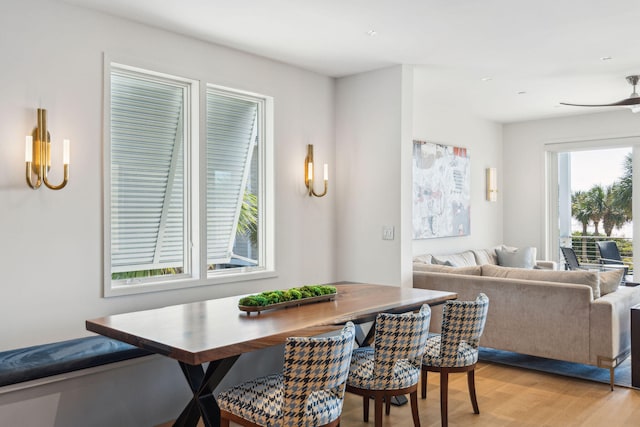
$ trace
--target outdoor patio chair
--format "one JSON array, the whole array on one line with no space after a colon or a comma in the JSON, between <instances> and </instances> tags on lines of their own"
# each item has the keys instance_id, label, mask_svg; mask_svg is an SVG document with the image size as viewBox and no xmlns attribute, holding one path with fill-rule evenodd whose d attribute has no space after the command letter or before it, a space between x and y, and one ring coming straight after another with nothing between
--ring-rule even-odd
<instances>
[{"instance_id":1,"label":"outdoor patio chair","mask_svg":"<svg viewBox=\"0 0 640 427\"><path fill-rule=\"evenodd\" d=\"M565 269L570 270L586 270L586 268L581 266L576 254L573 248L567 247L560 247L565 260Z\"/></svg>"},{"instance_id":2,"label":"outdoor patio chair","mask_svg":"<svg viewBox=\"0 0 640 427\"><path fill-rule=\"evenodd\" d=\"M629 266L624 263L621 257L619 250L615 241L596 241L596 246L598 249L600 256L599 260L602 265L606 265L607 267L624 268L625 272L624 275L627 276L629 268Z\"/></svg>"},{"instance_id":3,"label":"outdoor patio chair","mask_svg":"<svg viewBox=\"0 0 640 427\"><path fill-rule=\"evenodd\" d=\"M615 241L595 241L596 245L598 249L600 256L600 260L599 260L601 264L607 264L624 265L616 243Z\"/></svg>"}]
</instances>

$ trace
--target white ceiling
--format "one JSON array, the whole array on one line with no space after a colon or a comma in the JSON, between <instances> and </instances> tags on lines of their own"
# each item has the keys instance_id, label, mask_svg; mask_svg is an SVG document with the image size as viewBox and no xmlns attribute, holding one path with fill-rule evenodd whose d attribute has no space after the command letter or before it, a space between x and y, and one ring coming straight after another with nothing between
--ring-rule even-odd
<instances>
[{"instance_id":1,"label":"white ceiling","mask_svg":"<svg viewBox=\"0 0 640 427\"><path fill-rule=\"evenodd\" d=\"M640 23L640 1L636 0L326 0L65 0L72 3L277 60L330 76L338 77L398 64L417 64L416 72L422 76L421 94L445 105L463 109L481 117L499 122L510 122L565 115L609 111L618 107L602 109L560 106L558 102L591 103L608 103L627 98L633 90L623 77L640 73L640 55L637 36ZM368 30L376 30L376 36L367 35Z\"/></svg>"}]
</instances>

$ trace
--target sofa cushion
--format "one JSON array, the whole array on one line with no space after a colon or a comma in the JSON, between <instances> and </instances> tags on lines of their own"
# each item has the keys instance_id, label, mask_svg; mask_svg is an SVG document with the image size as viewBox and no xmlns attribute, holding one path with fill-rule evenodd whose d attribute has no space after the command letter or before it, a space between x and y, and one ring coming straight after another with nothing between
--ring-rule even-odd
<instances>
[{"instance_id":1,"label":"sofa cushion","mask_svg":"<svg viewBox=\"0 0 640 427\"><path fill-rule=\"evenodd\" d=\"M597 271L569 271L545 270L513 268L489 265L482 266L482 276L484 276L543 281L561 283L565 283L586 285L592 287L592 294L594 299L599 298L600 296L599 276Z\"/></svg>"},{"instance_id":2,"label":"sofa cushion","mask_svg":"<svg viewBox=\"0 0 640 427\"><path fill-rule=\"evenodd\" d=\"M444 265L444 263L448 261L454 267L472 266L476 265L475 257L472 251L466 251L460 253L445 255L440 255L434 256L432 260L432 264L439 264Z\"/></svg>"},{"instance_id":3,"label":"sofa cushion","mask_svg":"<svg viewBox=\"0 0 640 427\"><path fill-rule=\"evenodd\" d=\"M414 257L413 259L413 263L415 264L420 263L427 264L431 264L432 262L432 255L430 254L422 254L424 255L419 255Z\"/></svg>"},{"instance_id":4,"label":"sofa cushion","mask_svg":"<svg viewBox=\"0 0 640 427\"><path fill-rule=\"evenodd\" d=\"M614 269L612 270L599 272L600 290L601 296L617 291L620 284L624 276L624 269Z\"/></svg>"},{"instance_id":5,"label":"sofa cushion","mask_svg":"<svg viewBox=\"0 0 640 427\"><path fill-rule=\"evenodd\" d=\"M499 265L506 267L513 267L529 269L533 269L536 264L536 247L512 248L503 247L495 249Z\"/></svg>"},{"instance_id":6,"label":"sofa cushion","mask_svg":"<svg viewBox=\"0 0 640 427\"><path fill-rule=\"evenodd\" d=\"M435 272L442 273L459 274L481 276L481 266L476 266L454 267L449 266L433 264L429 264L415 263L413 267L413 271Z\"/></svg>"},{"instance_id":7,"label":"sofa cushion","mask_svg":"<svg viewBox=\"0 0 640 427\"><path fill-rule=\"evenodd\" d=\"M498 261L495 248L490 249L480 249L472 250L475 257L476 263L478 265L483 265L488 264L497 265Z\"/></svg>"}]
</instances>

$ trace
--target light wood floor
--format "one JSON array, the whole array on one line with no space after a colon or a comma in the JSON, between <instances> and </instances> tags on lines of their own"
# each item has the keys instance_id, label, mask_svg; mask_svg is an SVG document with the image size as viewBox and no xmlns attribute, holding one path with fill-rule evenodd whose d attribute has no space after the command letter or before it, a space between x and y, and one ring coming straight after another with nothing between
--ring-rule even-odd
<instances>
[{"instance_id":1,"label":"light wood floor","mask_svg":"<svg viewBox=\"0 0 640 427\"><path fill-rule=\"evenodd\" d=\"M479 363L476 372L476 384L480 414L474 415L469 399L465 374L451 375L449 385L449 426L499 427L503 426L532 427L563 427L578 426L599 427L640 426L640 391L618 387L611 393L609 385L494 364ZM426 400L419 399L419 408L422 427L440 426L439 399L439 375L429 372L428 387L428 396ZM358 427L373 426L373 402L370 406L370 422L365 424L362 420L362 397L347 393L342 415L341 427ZM390 416L384 416L383 427L413 427L409 404L400 407L392 406ZM172 423L168 423L158 427L168 427Z\"/></svg>"}]
</instances>

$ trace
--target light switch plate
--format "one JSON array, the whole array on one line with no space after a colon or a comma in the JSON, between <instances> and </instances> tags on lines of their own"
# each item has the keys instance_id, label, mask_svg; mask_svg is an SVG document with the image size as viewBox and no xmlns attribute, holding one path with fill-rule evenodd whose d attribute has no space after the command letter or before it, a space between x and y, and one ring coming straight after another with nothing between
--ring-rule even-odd
<instances>
[{"instance_id":1,"label":"light switch plate","mask_svg":"<svg viewBox=\"0 0 640 427\"><path fill-rule=\"evenodd\" d=\"M394 227L392 226L383 226L382 231L382 239L385 240L394 240Z\"/></svg>"}]
</instances>

